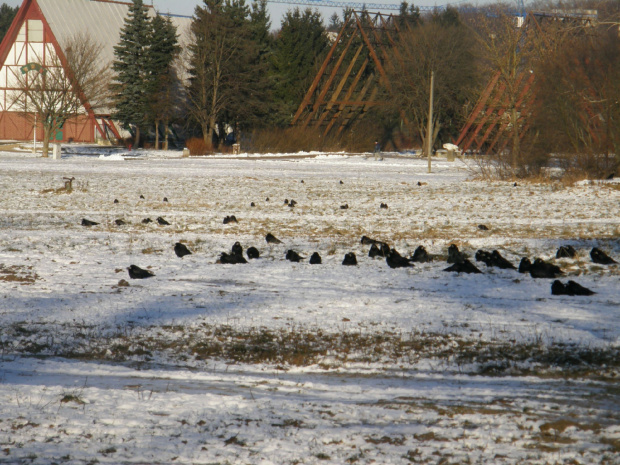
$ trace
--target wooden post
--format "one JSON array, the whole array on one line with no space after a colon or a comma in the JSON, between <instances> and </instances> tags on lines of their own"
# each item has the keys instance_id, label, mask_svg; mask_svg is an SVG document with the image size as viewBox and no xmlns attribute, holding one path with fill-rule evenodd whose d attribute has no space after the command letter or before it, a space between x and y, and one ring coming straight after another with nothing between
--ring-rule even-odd
<instances>
[{"instance_id":1,"label":"wooden post","mask_svg":"<svg viewBox=\"0 0 620 465\"><path fill-rule=\"evenodd\" d=\"M427 131L427 146L428 168L428 173L431 173L431 165L432 145L433 123L433 98L434 76L434 72L431 70L430 92L429 107L429 111Z\"/></svg>"}]
</instances>

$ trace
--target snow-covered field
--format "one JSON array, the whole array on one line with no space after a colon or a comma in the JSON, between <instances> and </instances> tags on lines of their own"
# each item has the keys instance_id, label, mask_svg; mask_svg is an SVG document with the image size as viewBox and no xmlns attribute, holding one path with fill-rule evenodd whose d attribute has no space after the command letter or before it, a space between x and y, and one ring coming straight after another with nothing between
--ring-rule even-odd
<instances>
[{"instance_id":1,"label":"snow-covered field","mask_svg":"<svg viewBox=\"0 0 620 465\"><path fill-rule=\"evenodd\" d=\"M573 185L479 181L466 162L434 161L432 174L427 174L426 161L389 153L381 163L357 154L181 158L179 153L134 151L130 153L72 145L59 161L0 151L0 463L393 464L504 464L620 464L620 266L593 264L588 253L595 245L620 262L620 183L584 182ZM445 273L447 246L453 243L473 257L477 249L497 250L517 266L521 257L539 257L559 265L569 278L597 293L589 297L551 296L551 280L477 264L484 274ZM367 257L369 246L359 242L363 235L386 242L407 256L422 244L437 260L405 269L390 269L384 259ZM215 263L235 242L259 248L261 258L239 266ZM324 264L293 263L283 258L290 248L307 257L318 250ZM125 269L132 264L151 270L156 277L132 281ZM559 245L571 245L579 251L577 259L554 259ZM194 253L179 259L172 250L175 242L184 242ZM356 253L358 266L341 265L347 251ZM74 177L72 192L65 191L63 177ZM267 244L266 233L274 234L283 244ZM82 218L100 224L82 227ZM232 214L239 223L222 224ZM171 225L158 225L159 216ZM292 209L284 199L298 202Z\"/></svg>"}]
</instances>

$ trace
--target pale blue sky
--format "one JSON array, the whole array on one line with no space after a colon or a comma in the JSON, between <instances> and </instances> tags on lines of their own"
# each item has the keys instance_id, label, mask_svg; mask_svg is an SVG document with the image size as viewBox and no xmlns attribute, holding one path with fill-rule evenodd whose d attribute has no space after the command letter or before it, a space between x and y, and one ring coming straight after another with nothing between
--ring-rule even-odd
<instances>
[{"instance_id":1,"label":"pale blue sky","mask_svg":"<svg viewBox=\"0 0 620 465\"><path fill-rule=\"evenodd\" d=\"M202 0L143 0L145 4L153 4L159 11L191 16L196 6L203 3ZM299 5L282 4L278 3L268 3L268 8L271 20L272 29L278 29L283 15L288 9L292 9ZM418 6L427 6L442 5L448 3L457 3L458 0L450 2L449 0L444 1L440 0L435 1L431 0L423 0L412 2L411 0L407 3L413 3ZM321 7L319 10L324 18L324 22L327 23L331 15L335 12L341 15L342 8L335 8ZM400 0L368 0L369 3L400 4ZM0 3L5 3L11 6L20 6L23 0L0 0ZM353 0L353 2L362 3L364 0ZM303 9L307 7L303 5L298 6ZM252 0L245 0L250 5ZM385 10L387 13L395 11ZM475 0L470 3L477 3Z\"/></svg>"}]
</instances>

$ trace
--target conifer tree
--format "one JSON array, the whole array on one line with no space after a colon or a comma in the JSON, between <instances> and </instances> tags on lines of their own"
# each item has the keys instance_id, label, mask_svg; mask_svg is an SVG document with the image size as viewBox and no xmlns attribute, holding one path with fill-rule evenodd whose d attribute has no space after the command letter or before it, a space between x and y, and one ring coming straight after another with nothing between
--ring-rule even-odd
<instances>
[{"instance_id":1,"label":"conifer tree","mask_svg":"<svg viewBox=\"0 0 620 465\"><path fill-rule=\"evenodd\" d=\"M278 108L278 123L284 125L289 123L295 111L301 102L316 73L316 63L322 60L328 49L329 45L327 37L320 13L307 8L302 12L298 7L287 12L282 22L282 26L275 43L275 50L272 61L276 83L274 91L276 101Z\"/></svg>"},{"instance_id":2,"label":"conifer tree","mask_svg":"<svg viewBox=\"0 0 620 465\"><path fill-rule=\"evenodd\" d=\"M115 60L112 67L116 75L112 90L116 93L114 118L118 120L128 128L132 124L135 128L135 138L134 143L137 147L140 142L140 130L147 124L148 106L148 89L150 81L148 77L148 55L151 38L151 22L148 15L147 9L142 0L133 0L123 27L121 31L119 44L114 47Z\"/></svg>"},{"instance_id":3,"label":"conifer tree","mask_svg":"<svg viewBox=\"0 0 620 465\"><path fill-rule=\"evenodd\" d=\"M155 148L159 149L159 126L163 122L166 139L164 148L167 149L167 129L170 115L173 111L175 103L175 87L179 82L173 64L175 58L179 50L176 28L168 17L157 15L152 19L151 43L148 54L147 68L149 84L147 92L149 99L149 121L155 125Z\"/></svg>"},{"instance_id":4,"label":"conifer tree","mask_svg":"<svg viewBox=\"0 0 620 465\"><path fill-rule=\"evenodd\" d=\"M18 11L19 7L12 7L4 3L0 7L0 41L2 40L10 27Z\"/></svg>"}]
</instances>

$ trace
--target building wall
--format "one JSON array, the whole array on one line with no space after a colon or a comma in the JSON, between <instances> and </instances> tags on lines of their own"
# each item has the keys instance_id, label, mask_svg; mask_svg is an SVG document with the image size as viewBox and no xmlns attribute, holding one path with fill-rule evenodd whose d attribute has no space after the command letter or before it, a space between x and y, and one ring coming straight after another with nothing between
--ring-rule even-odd
<instances>
[{"instance_id":1,"label":"building wall","mask_svg":"<svg viewBox=\"0 0 620 465\"><path fill-rule=\"evenodd\" d=\"M24 83L33 78L36 71L30 71L26 74L22 73L22 67L29 63L36 63L49 68L54 67L58 68L60 63L56 53L57 44L36 3L32 2L27 6L24 16L18 14L16 20L21 19L21 24L16 24L17 28L13 32L13 37L9 37L11 30L2 44L2 56L6 55L0 70L0 138L14 140L32 140L34 119L32 115L28 117L22 113L29 106L23 91ZM58 141L95 142L94 121L88 118L84 109L84 115L67 122L58 135ZM41 141L43 134L42 128L39 124L37 131L37 139Z\"/></svg>"},{"instance_id":2,"label":"building wall","mask_svg":"<svg viewBox=\"0 0 620 465\"><path fill-rule=\"evenodd\" d=\"M34 121L32 116L27 116L21 113L11 112L0 112L0 140L32 141L34 138ZM95 142L95 129L94 125L88 116L84 115L70 120L66 122L63 128L54 140L62 142L84 142L91 143ZM43 141L43 128L39 121L37 124L37 141Z\"/></svg>"}]
</instances>

